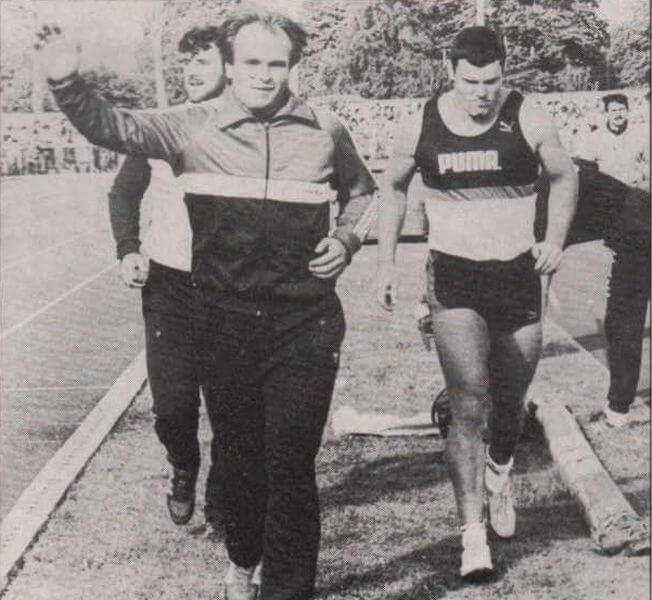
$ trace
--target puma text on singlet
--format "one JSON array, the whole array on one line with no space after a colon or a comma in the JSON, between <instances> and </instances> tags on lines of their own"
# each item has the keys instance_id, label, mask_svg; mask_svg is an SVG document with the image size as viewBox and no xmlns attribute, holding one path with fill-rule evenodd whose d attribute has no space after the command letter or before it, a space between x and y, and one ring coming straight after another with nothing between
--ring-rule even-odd
<instances>
[{"instance_id":1,"label":"puma text on singlet","mask_svg":"<svg viewBox=\"0 0 652 600\"><path fill-rule=\"evenodd\" d=\"M528 250L534 243L535 192L534 185L538 175L539 162L522 134L518 119L523 96L512 90L505 101L494 124L484 133L474 136L462 136L452 133L443 122L438 106L438 97L431 99L424 107L421 133L415 153L415 162L422 175L422 185L417 181L416 190L424 202L429 222L429 243L431 248L449 254L476 260L508 260Z\"/></svg>"}]
</instances>

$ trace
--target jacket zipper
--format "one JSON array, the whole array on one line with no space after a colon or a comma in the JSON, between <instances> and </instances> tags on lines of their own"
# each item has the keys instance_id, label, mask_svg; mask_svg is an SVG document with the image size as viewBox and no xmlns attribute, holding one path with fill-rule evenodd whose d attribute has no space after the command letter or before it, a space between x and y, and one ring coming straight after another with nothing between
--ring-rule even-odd
<instances>
[{"instance_id":1,"label":"jacket zipper","mask_svg":"<svg viewBox=\"0 0 652 600\"><path fill-rule=\"evenodd\" d=\"M269 258L270 254L269 249L270 244L269 225L269 212L268 191L270 171L270 122L264 122L265 138L265 146L266 150L265 165L265 183L263 204L264 230L264 240L265 256L264 261L266 264L266 269L269 270Z\"/></svg>"},{"instance_id":2,"label":"jacket zipper","mask_svg":"<svg viewBox=\"0 0 652 600\"><path fill-rule=\"evenodd\" d=\"M266 144L266 155L265 178L265 184L264 199L267 200L270 169L270 122L265 122L264 124Z\"/></svg>"}]
</instances>

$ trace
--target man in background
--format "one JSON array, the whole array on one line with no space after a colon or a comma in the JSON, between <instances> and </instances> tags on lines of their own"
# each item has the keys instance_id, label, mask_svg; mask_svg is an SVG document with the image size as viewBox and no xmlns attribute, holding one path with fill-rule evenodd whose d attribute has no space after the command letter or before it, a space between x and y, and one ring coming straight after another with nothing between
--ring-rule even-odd
<instances>
[{"instance_id":1,"label":"man in background","mask_svg":"<svg viewBox=\"0 0 652 600\"><path fill-rule=\"evenodd\" d=\"M586 221L595 221L597 234L614 253L609 283L605 322L610 382L604 414L606 424L612 427L622 427L630 422L629 410L634 400L640 374L644 326L650 298L650 193L649 170L649 133L633 127L629 120L629 99L624 93L607 94L602 99L606 115L605 124L589 134L583 148L579 150L580 157L595 164L603 176L598 182L588 169L580 170L580 207L586 191L591 212ZM569 243L573 242L574 225L569 236Z\"/></svg>"},{"instance_id":2,"label":"man in background","mask_svg":"<svg viewBox=\"0 0 652 600\"><path fill-rule=\"evenodd\" d=\"M161 160L152 160L152 167L144 155L127 155L109 193L109 209L113 234L116 241L121 277L128 287L142 288L142 302L145 325L147 369L155 416L155 430L167 453L167 459L172 467L171 493L166 498L171 521L179 525L189 523L194 511L196 483L200 460L200 449L197 435L200 401L198 368L194 348L192 330L193 288L191 282L191 232L187 209L183 201L183 191L176 181L169 165ZM223 33L217 26L194 28L185 33L177 46L184 59L184 85L190 103L198 103L217 97L223 90L225 81L222 55ZM219 528L219 505L216 470L216 444L214 439L211 448L211 465L206 486L205 517L209 533ZM153 171L154 175L146 210L141 211L142 199L151 182Z\"/></svg>"}]
</instances>

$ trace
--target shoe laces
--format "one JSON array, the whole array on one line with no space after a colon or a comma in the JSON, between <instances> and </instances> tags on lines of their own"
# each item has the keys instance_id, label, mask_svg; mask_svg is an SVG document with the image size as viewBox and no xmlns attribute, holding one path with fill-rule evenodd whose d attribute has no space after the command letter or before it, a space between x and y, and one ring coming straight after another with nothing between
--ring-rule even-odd
<instances>
[{"instance_id":1,"label":"shoe laces","mask_svg":"<svg viewBox=\"0 0 652 600\"><path fill-rule=\"evenodd\" d=\"M192 472L174 468L173 472L172 483L173 495L176 499L185 501L190 500L194 497L196 478L196 474Z\"/></svg>"}]
</instances>

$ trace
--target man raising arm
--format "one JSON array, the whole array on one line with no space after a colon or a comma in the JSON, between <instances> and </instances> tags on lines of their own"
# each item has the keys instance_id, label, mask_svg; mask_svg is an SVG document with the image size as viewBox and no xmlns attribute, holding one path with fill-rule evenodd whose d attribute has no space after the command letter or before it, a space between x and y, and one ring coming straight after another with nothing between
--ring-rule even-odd
<instances>
[{"instance_id":1,"label":"man raising arm","mask_svg":"<svg viewBox=\"0 0 652 600\"><path fill-rule=\"evenodd\" d=\"M225 22L225 69L231 84L216 101L176 112L138 115L117 109L93 95L78 78L56 64L49 78L63 77L52 85L61 107L84 135L102 145L167 160L181 177L193 235L192 282L196 285L194 321L198 353L202 360L201 383L217 430L220 488L230 566L225 583L226 600L253 600L258 592L252 574L262 559L262 597L266 600L307 600L313 596L320 534L320 521L314 462L328 414L345 326L341 305L335 293L336 279L362 244L356 228L376 186L346 131L334 115L313 109L289 90L289 70L299 62L307 35L300 26L282 15L259 11L240 13ZM330 230L330 204L335 193L342 207L336 227ZM60 61L70 70L75 63Z\"/></svg>"}]
</instances>

